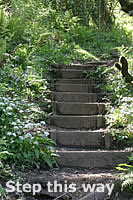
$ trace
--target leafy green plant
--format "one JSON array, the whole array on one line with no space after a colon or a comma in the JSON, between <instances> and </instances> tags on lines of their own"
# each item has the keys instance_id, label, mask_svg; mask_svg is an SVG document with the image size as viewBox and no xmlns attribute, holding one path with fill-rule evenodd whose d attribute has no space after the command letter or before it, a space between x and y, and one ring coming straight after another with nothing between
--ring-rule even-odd
<instances>
[{"instance_id":1,"label":"leafy green plant","mask_svg":"<svg viewBox=\"0 0 133 200\"><path fill-rule=\"evenodd\" d=\"M4 200L6 197L6 192L5 188L0 185L0 196L1 200Z\"/></svg>"},{"instance_id":2,"label":"leafy green plant","mask_svg":"<svg viewBox=\"0 0 133 200\"><path fill-rule=\"evenodd\" d=\"M107 123L110 130L110 133L112 138L113 148L123 148L127 146L132 146L133 142L133 112L133 108L132 104L133 100L132 96L133 90L132 85L130 84L125 83L125 81L122 77L119 71L118 71L114 66L109 69L105 69L106 84L104 87L105 91L107 91L109 95L107 96L109 102L110 100L110 104L107 105L107 109L108 111L106 117ZM131 50L129 49L124 49L123 54L126 54L127 58L131 54ZM132 64L129 62L129 69L132 73ZM130 57L129 61L132 59L132 57Z\"/></svg>"},{"instance_id":3,"label":"leafy green plant","mask_svg":"<svg viewBox=\"0 0 133 200\"><path fill-rule=\"evenodd\" d=\"M13 100L10 98L0 97L0 111L1 115L0 124L0 130L1 136L3 143L3 149L1 150L4 150L4 145L6 145L7 152L9 152L9 154L7 154L7 158L10 159L10 162L14 162L20 165L35 166L39 167L42 162L46 162L49 166L50 167L52 167L55 162L55 158L56 156L54 148L51 146L55 145L53 141L52 140L48 138L49 133L45 130L45 123L46 122L42 121L38 123L35 123L34 120L33 110L34 104L30 105L30 106L25 102L23 101Z\"/></svg>"},{"instance_id":4,"label":"leafy green plant","mask_svg":"<svg viewBox=\"0 0 133 200\"><path fill-rule=\"evenodd\" d=\"M111 107L113 106L108 106L109 113L106 116L107 122L109 126L108 126L110 130L113 142L116 147L121 147L121 148L125 146L131 146L133 142L133 111L132 113L133 108L132 103L131 104L129 100L129 102L123 102L121 99L121 103L119 106ZM132 98L131 101L132 102ZM123 99L124 101L124 98Z\"/></svg>"},{"instance_id":5,"label":"leafy green plant","mask_svg":"<svg viewBox=\"0 0 133 200\"><path fill-rule=\"evenodd\" d=\"M133 165L127 164L119 164L118 167L116 167L117 170L122 171L124 172L122 173L120 173L119 178L120 176L121 184L121 190L124 191L126 190L127 191L132 193L133 189ZM129 160L130 162L133 161L133 156L129 157Z\"/></svg>"}]
</instances>

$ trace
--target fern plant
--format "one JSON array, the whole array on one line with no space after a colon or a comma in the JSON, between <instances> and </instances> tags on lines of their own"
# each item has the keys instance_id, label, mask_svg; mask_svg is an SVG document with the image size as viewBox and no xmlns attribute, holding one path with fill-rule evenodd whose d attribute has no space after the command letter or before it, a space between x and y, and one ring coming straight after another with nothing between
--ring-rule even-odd
<instances>
[{"instance_id":1,"label":"fern plant","mask_svg":"<svg viewBox=\"0 0 133 200\"><path fill-rule=\"evenodd\" d=\"M118 167L116 167L117 170L122 171L124 172L120 174L120 180L122 181L121 185L121 189L122 191L127 190L125 191L133 192L133 166L131 163L130 165L128 164L119 164ZM132 164L133 163L133 154L130 158L129 156L129 160Z\"/></svg>"}]
</instances>

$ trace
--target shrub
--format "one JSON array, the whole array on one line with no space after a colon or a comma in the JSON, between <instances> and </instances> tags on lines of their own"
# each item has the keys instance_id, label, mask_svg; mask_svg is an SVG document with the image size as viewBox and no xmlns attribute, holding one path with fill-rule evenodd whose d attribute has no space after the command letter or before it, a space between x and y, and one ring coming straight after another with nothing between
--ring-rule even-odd
<instances>
[{"instance_id":1,"label":"shrub","mask_svg":"<svg viewBox=\"0 0 133 200\"><path fill-rule=\"evenodd\" d=\"M9 159L10 163L15 163L18 165L35 166L39 167L43 162L48 164L50 168L51 167L52 167L55 162L55 158L56 156L55 151L53 147L54 143L51 139L48 138L49 133L46 131L45 122L43 121L36 123L34 121L34 117L33 106L35 105L29 105L24 101L18 101L17 99L13 99L4 97L0 97L0 112L1 116L0 121L0 130L1 138L4 142L1 148L1 152L5 150L6 149L9 154L7 154L7 158Z\"/></svg>"},{"instance_id":2,"label":"shrub","mask_svg":"<svg viewBox=\"0 0 133 200\"><path fill-rule=\"evenodd\" d=\"M117 170L122 171L123 171L123 172L119 174L119 175L121 182L121 189L122 191L131 192L132 195L133 187L133 165L129 164L119 164L118 167L116 167ZM129 158L129 162L132 163L133 163L133 156L130 156Z\"/></svg>"}]
</instances>

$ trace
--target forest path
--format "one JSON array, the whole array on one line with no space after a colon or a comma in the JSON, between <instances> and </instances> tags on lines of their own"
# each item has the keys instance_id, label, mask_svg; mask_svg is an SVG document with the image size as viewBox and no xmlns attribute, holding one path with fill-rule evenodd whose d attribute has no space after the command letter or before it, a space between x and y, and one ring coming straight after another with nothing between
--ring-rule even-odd
<instances>
[{"instance_id":1,"label":"forest path","mask_svg":"<svg viewBox=\"0 0 133 200\"><path fill-rule=\"evenodd\" d=\"M41 192L33 198L30 197L29 200L74 200L114 200L118 199L125 200L129 199L126 195L125 199L122 193L122 198L117 197L119 192L114 192L113 195L108 195L108 191L106 187L106 183L113 187L113 183L118 190L118 186L116 183L118 171L116 169L117 164L125 163L130 152L125 150L112 150L109 131L107 130L104 118L106 111L106 106L105 97L109 95L105 93L102 86L107 83L102 79L97 77L97 69L101 66L108 67L112 66L112 62L100 61L92 61L87 63L74 63L70 65L58 64L54 65L50 72L51 78L51 85L53 109L53 114L51 117L49 127L51 131L50 135L57 145L56 150L60 157L57 158L57 164L54 169L28 172L27 176L30 183L40 183L42 187ZM87 187L88 183L91 188L101 185L104 186L101 192L97 192L96 187L94 192L89 190L85 193L83 186ZM75 191L71 193L72 186ZM52 185L48 189L48 183Z\"/></svg>"}]
</instances>

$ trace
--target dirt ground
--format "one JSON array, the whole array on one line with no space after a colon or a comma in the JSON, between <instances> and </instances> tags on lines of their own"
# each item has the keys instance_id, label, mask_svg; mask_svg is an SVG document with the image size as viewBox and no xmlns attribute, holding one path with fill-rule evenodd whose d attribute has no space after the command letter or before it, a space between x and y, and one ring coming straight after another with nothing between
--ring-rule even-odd
<instances>
[{"instance_id":1,"label":"dirt ground","mask_svg":"<svg viewBox=\"0 0 133 200\"><path fill-rule=\"evenodd\" d=\"M114 183L116 180L116 171L106 170L103 171L98 169L96 170L92 170L84 169L86 170L68 169L70 168L64 169L55 168L51 170L38 170L23 172L19 173L22 178L22 184L29 183L32 185L35 184L40 184L41 186L41 191L35 195L27 193L20 193L16 192L11 194L3 200L59 200L78 200L85 196L88 192L84 192L83 189L82 185L85 184L105 184ZM59 191L60 187L58 187L57 192L52 190L55 188L51 185L50 192L48 190L48 182L54 185L55 183L63 185L62 186L62 191L63 192ZM74 192L69 192L69 188L70 184L75 184L76 186L76 191ZM106 200L117 200L116 195L118 196L119 194L117 191L113 198L106 196ZM125 199L123 200L127 200L129 199Z\"/></svg>"}]
</instances>

